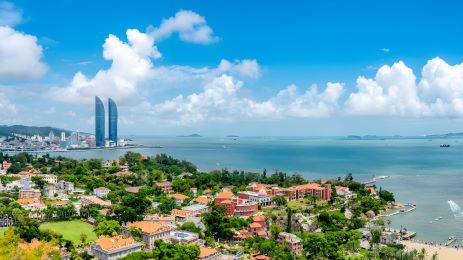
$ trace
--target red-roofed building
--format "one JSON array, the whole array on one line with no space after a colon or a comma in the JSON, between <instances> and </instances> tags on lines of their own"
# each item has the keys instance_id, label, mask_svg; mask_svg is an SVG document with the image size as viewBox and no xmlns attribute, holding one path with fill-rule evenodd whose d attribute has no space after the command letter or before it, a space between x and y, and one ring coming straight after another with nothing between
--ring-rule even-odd
<instances>
[{"instance_id":1,"label":"red-roofed building","mask_svg":"<svg viewBox=\"0 0 463 260\"><path fill-rule=\"evenodd\" d=\"M308 196L315 196L321 199L322 200L330 200L331 198L331 185L329 184L324 185L326 186L321 186L320 184L316 183L310 183L306 184L300 185L290 187L286 189L286 197L288 201L296 200L298 199L302 199Z\"/></svg>"}]
</instances>

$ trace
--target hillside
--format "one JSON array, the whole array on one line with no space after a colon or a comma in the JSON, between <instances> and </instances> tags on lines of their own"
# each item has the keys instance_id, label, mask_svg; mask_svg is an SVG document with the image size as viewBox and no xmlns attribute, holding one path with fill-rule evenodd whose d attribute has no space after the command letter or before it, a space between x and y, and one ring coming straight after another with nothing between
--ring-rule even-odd
<instances>
[{"instance_id":1,"label":"hillside","mask_svg":"<svg viewBox=\"0 0 463 260\"><path fill-rule=\"evenodd\" d=\"M23 134L27 135L31 135L38 134L42 136L48 136L49 132L53 131L55 135L59 135L63 131L68 135L72 132L70 131L58 128L46 126L42 127L33 126L15 125L10 126L4 125L0 125L0 136L7 136L12 134L13 133Z\"/></svg>"}]
</instances>

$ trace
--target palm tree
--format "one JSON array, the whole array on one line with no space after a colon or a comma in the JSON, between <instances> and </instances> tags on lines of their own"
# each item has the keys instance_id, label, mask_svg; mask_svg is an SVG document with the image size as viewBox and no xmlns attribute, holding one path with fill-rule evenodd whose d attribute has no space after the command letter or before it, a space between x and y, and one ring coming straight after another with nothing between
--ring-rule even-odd
<instances>
[{"instance_id":1,"label":"palm tree","mask_svg":"<svg viewBox=\"0 0 463 260\"><path fill-rule=\"evenodd\" d=\"M438 258L438 253L436 252L431 256L431 260L437 260Z\"/></svg>"},{"instance_id":2,"label":"palm tree","mask_svg":"<svg viewBox=\"0 0 463 260\"><path fill-rule=\"evenodd\" d=\"M425 248L421 248L420 252L417 254L418 259L420 260L424 260L426 257L427 253Z\"/></svg>"}]
</instances>

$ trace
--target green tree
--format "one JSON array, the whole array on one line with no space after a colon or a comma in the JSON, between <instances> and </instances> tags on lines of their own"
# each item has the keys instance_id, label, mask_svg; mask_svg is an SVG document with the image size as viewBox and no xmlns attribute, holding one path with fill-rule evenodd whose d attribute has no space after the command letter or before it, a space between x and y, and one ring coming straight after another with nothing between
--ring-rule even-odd
<instances>
[{"instance_id":1,"label":"green tree","mask_svg":"<svg viewBox=\"0 0 463 260\"><path fill-rule=\"evenodd\" d=\"M121 230L121 226L120 225L117 221L113 220L105 220L101 222L94 228L94 232L99 236L103 235L104 236L111 236L115 233L117 233Z\"/></svg>"},{"instance_id":2,"label":"green tree","mask_svg":"<svg viewBox=\"0 0 463 260\"><path fill-rule=\"evenodd\" d=\"M82 234L81 232L80 237L81 244L85 244L85 243L87 239L87 234L83 233Z\"/></svg>"},{"instance_id":3,"label":"green tree","mask_svg":"<svg viewBox=\"0 0 463 260\"><path fill-rule=\"evenodd\" d=\"M286 206L287 204L287 200L282 196L278 195L274 197L273 200L274 201L276 205L281 206Z\"/></svg>"}]
</instances>

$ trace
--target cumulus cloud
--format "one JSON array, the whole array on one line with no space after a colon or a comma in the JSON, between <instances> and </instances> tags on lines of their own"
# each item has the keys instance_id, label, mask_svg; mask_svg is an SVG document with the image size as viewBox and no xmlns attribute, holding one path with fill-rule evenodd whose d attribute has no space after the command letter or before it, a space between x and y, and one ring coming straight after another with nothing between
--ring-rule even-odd
<instances>
[{"instance_id":1,"label":"cumulus cloud","mask_svg":"<svg viewBox=\"0 0 463 260\"><path fill-rule=\"evenodd\" d=\"M181 40L188 42L206 44L218 41L220 39L213 35L213 31L208 25L205 18L194 12L186 10L181 10L175 14L175 16L163 20L160 26L156 28L151 26L147 29L153 37L157 40L169 37L174 33L178 33Z\"/></svg>"},{"instance_id":2,"label":"cumulus cloud","mask_svg":"<svg viewBox=\"0 0 463 260\"><path fill-rule=\"evenodd\" d=\"M423 68L420 82L417 85L416 77L411 69L405 65L402 61L395 63L391 66L384 65L378 71L374 79L369 79L361 76L357 80L357 92L351 93L345 104L345 110L348 114L359 115L388 115L411 116L459 116L463 115L463 64L454 65L450 65L440 58L435 58L428 61Z\"/></svg>"},{"instance_id":3,"label":"cumulus cloud","mask_svg":"<svg viewBox=\"0 0 463 260\"><path fill-rule=\"evenodd\" d=\"M203 91L186 96L180 95L173 99L155 105L148 109L153 115L164 117L167 120L175 121L179 123L186 123L208 121L230 121L236 119L250 118L253 119L277 119L283 117L295 117L304 118L329 116L334 110L343 88L342 84L336 83L328 83L327 88L320 94L314 85L303 94L297 94L297 88L293 85L281 91L274 97L265 101L258 101L242 96L241 90L244 82L235 79L228 75L223 75L216 78L204 86Z\"/></svg>"},{"instance_id":4,"label":"cumulus cloud","mask_svg":"<svg viewBox=\"0 0 463 260\"><path fill-rule=\"evenodd\" d=\"M9 2L0 2L0 26L14 26L21 23L23 21L22 12L21 10L15 8L14 4Z\"/></svg>"},{"instance_id":5,"label":"cumulus cloud","mask_svg":"<svg viewBox=\"0 0 463 260\"><path fill-rule=\"evenodd\" d=\"M47 67L41 60L43 53L42 54L43 49L37 42L37 37L17 31L8 26L0 26L0 79L17 79L21 80L24 79L36 79L41 77L47 72Z\"/></svg>"},{"instance_id":6,"label":"cumulus cloud","mask_svg":"<svg viewBox=\"0 0 463 260\"><path fill-rule=\"evenodd\" d=\"M70 85L64 88L52 88L48 94L52 97L59 101L74 103L92 103L95 95L105 98L110 96L123 103L133 103L138 101L140 93L138 91L139 85L152 78L153 72L152 70L153 66L151 59L159 58L160 54L154 44L154 39L148 35L135 29L131 29L126 32L127 38L127 42L122 42L118 37L111 35L107 38L103 46L103 58L112 62L110 68L106 70L101 70L92 78L87 78L83 73L79 72L75 74Z\"/></svg>"}]
</instances>

